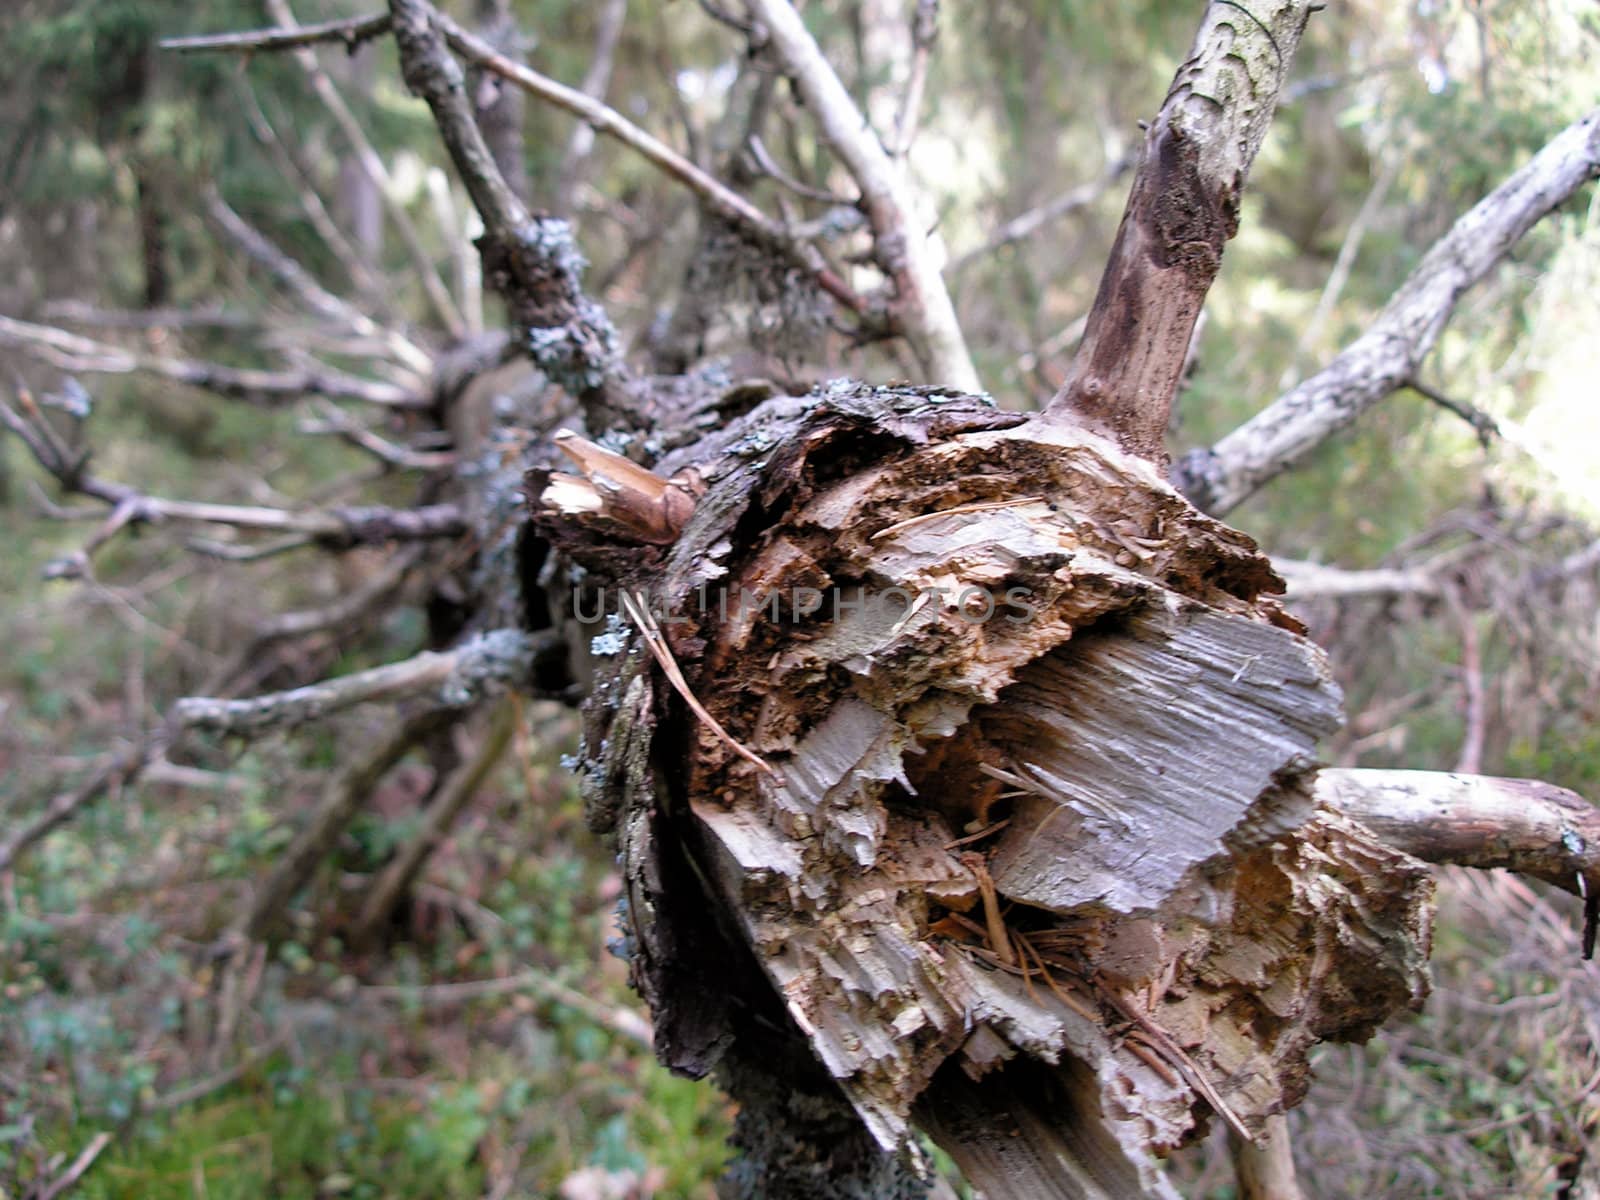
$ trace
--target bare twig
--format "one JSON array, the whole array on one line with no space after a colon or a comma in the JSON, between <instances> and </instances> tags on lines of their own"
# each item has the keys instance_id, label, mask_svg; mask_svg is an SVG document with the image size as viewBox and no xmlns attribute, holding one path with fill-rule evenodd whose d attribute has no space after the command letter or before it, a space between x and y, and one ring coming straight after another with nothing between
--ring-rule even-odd
<instances>
[{"instance_id":1,"label":"bare twig","mask_svg":"<svg viewBox=\"0 0 1600 1200\"><path fill-rule=\"evenodd\" d=\"M771 44L831 148L855 180L873 230L878 258L895 283L899 324L929 381L976 393L982 388L905 175L890 158L789 0L750 0L749 11L766 30Z\"/></svg>"},{"instance_id":2,"label":"bare twig","mask_svg":"<svg viewBox=\"0 0 1600 1200\"><path fill-rule=\"evenodd\" d=\"M1094 203L1132 168L1135 160L1130 154L1120 154L1108 164L1101 176L1073 188L1052 200L1005 222L982 244L956 257L946 270L948 274L955 276L1004 247L1031 236L1055 222Z\"/></svg>"},{"instance_id":3,"label":"bare twig","mask_svg":"<svg viewBox=\"0 0 1600 1200\"><path fill-rule=\"evenodd\" d=\"M573 1009L595 1023L646 1048L652 1046L653 1036L648 1022L631 1009L606 1005L540 971L530 970L511 976L467 982L413 986L384 985L363 987L360 994L389 1001L435 1005L456 1005L484 998L528 992Z\"/></svg>"},{"instance_id":4,"label":"bare twig","mask_svg":"<svg viewBox=\"0 0 1600 1200\"><path fill-rule=\"evenodd\" d=\"M1495 419L1483 410L1465 402L1456 400L1415 379L1409 379L1402 385L1457 416L1472 426L1483 448L1488 450L1494 438L1501 436L1501 430Z\"/></svg>"},{"instance_id":5,"label":"bare twig","mask_svg":"<svg viewBox=\"0 0 1600 1200\"><path fill-rule=\"evenodd\" d=\"M234 76L234 83L253 136L270 154L282 178L296 182L295 190L302 212L362 296L381 311L390 311L390 303L376 275L376 268L362 248L345 234L328 210L305 163L278 134L250 82L248 72L242 69Z\"/></svg>"},{"instance_id":6,"label":"bare twig","mask_svg":"<svg viewBox=\"0 0 1600 1200\"><path fill-rule=\"evenodd\" d=\"M419 408L428 406L428 398L399 385L363 378L325 367L273 371L226 366L208 361L172 358L135 352L50 327L0 316L0 343L13 346L63 370L91 374L147 373L231 398L264 405L279 405L310 395L357 400L388 407Z\"/></svg>"},{"instance_id":7,"label":"bare twig","mask_svg":"<svg viewBox=\"0 0 1600 1200\"><path fill-rule=\"evenodd\" d=\"M101 1131L94 1136L62 1175L37 1192L37 1200L56 1200L78 1184L113 1138L112 1132Z\"/></svg>"},{"instance_id":8,"label":"bare twig","mask_svg":"<svg viewBox=\"0 0 1600 1200\"><path fill-rule=\"evenodd\" d=\"M588 67L579 89L581 93L597 102L602 102L609 86L627 7L627 0L605 0L604 4L596 7L596 36ZM583 178L583 170L594 145L595 127L586 121L573 128L557 176L556 196L557 212L568 213L572 211L577 190Z\"/></svg>"},{"instance_id":9,"label":"bare twig","mask_svg":"<svg viewBox=\"0 0 1600 1200\"><path fill-rule=\"evenodd\" d=\"M1293 601L1329 598L1350 598L1390 595L1440 596L1444 589L1440 580L1425 567L1348 569L1311 562L1274 558L1274 567L1284 578L1288 584L1287 597Z\"/></svg>"},{"instance_id":10,"label":"bare twig","mask_svg":"<svg viewBox=\"0 0 1600 1200\"><path fill-rule=\"evenodd\" d=\"M598 133L615 138L692 191L712 211L760 243L774 248L812 276L825 291L857 312L864 306L862 300L832 271L815 247L797 238L747 200L675 150L591 96L549 78L496 52L493 48L429 6L428 11L452 49L470 61L538 97L581 118Z\"/></svg>"},{"instance_id":11,"label":"bare twig","mask_svg":"<svg viewBox=\"0 0 1600 1200\"><path fill-rule=\"evenodd\" d=\"M194 696L177 700L173 712L178 726L247 735L321 719L359 704L394 701L429 696L434 706L461 708L475 703L485 695L506 686L519 687L527 680L535 654L555 636L550 633L535 635L507 629L480 634L447 651L426 651L408 659L285 691L240 700Z\"/></svg>"},{"instance_id":12,"label":"bare twig","mask_svg":"<svg viewBox=\"0 0 1600 1200\"><path fill-rule=\"evenodd\" d=\"M621 594L621 604L628 618L638 626L647 646L671 684L695 714L721 742L767 775L781 779L777 772L761 757L737 741L704 706L694 694L675 659L658 624L645 603L624 590Z\"/></svg>"},{"instance_id":13,"label":"bare twig","mask_svg":"<svg viewBox=\"0 0 1600 1200\"><path fill-rule=\"evenodd\" d=\"M345 326L360 336L374 339L414 372L426 376L432 369L432 358L414 343L397 333L381 326L364 312L321 286L304 267L239 215L214 186L206 188L203 198L208 214L219 229L252 260L273 276L308 309L318 316Z\"/></svg>"},{"instance_id":14,"label":"bare twig","mask_svg":"<svg viewBox=\"0 0 1600 1200\"><path fill-rule=\"evenodd\" d=\"M432 853L438 848L454 823L484 783L511 743L517 707L508 699L500 701L490 727L471 758L450 775L431 800L420 827L374 880L350 935L356 945L366 944L390 919L398 903L411 888Z\"/></svg>"},{"instance_id":15,"label":"bare twig","mask_svg":"<svg viewBox=\"0 0 1600 1200\"><path fill-rule=\"evenodd\" d=\"M1402 159L1402 155L1390 153L1346 232L1335 261L1312 313L1300 330L1294 358L1280 379L1278 386L1286 390L1300 380L1300 358L1305 351L1316 346L1322 328L1342 294L1366 234L1381 210L1389 189L1398 175Z\"/></svg>"},{"instance_id":16,"label":"bare twig","mask_svg":"<svg viewBox=\"0 0 1600 1200\"><path fill-rule=\"evenodd\" d=\"M302 421L298 427L299 432L307 434L333 434L366 452L390 468L435 472L453 467L456 457L453 452L417 450L388 440L332 404L318 406L316 419Z\"/></svg>"},{"instance_id":17,"label":"bare twig","mask_svg":"<svg viewBox=\"0 0 1600 1200\"><path fill-rule=\"evenodd\" d=\"M917 0L912 23L913 54L910 74L895 121L895 132L890 151L891 157L899 159L906 157L915 141L931 55L938 33L939 0Z\"/></svg>"},{"instance_id":18,"label":"bare twig","mask_svg":"<svg viewBox=\"0 0 1600 1200\"><path fill-rule=\"evenodd\" d=\"M465 334L465 325L417 231L398 195L388 170L329 75L319 62L313 49L302 47L292 51L319 100L329 112L355 155L358 164L377 190L391 221L405 246L430 304L447 332L457 339ZM288 29L299 28L287 0L264 0L269 15L281 27Z\"/></svg>"},{"instance_id":19,"label":"bare twig","mask_svg":"<svg viewBox=\"0 0 1600 1200\"><path fill-rule=\"evenodd\" d=\"M164 730L141 739L113 755L85 781L75 788L58 794L42 811L0 840L0 873L8 870L24 852L73 818L80 811L110 789L126 786L135 779L151 760L163 753L168 739Z\"/></svg>"},{"instance_id":20,"label":"bare twig","mask_svg":"<svg viewBox=\"0 0 1600 1200\"><path fill-rule=\"evenodd\" d=\"M375 785L414 745L459 717L457 713L435 708L396 720L377 743L330 779L312 816L287 847L254 894L249 905L234 924L231 940L251 942L265 934L294 895L301 890L321 859L350 822Z\"/></svg>"},{"instance_id":21,"label":"bare twig","mask_svg":"<svg viewBox=\"0 0 1600 1200\"><path fill-rule=\"evenodd\" d=\"M1174 473L1174 481L1199 507L1220 515L1230 510L1395 390L1413 380L1450 317L1460 296L1493 268L1530 228L1600 172L1600 110L1593 111L1557 135L1528 163L1455 223L1451 230L1434 245L1364 334L1319 371L1209 449L1192 452Z\"/></svg>"},{"instance_id":22,"label":"bare twig","mask_svg":"<svg viewBox=\"0 0 1600 1200\"><path fill-rule=\"evenodd\" d=\"M351 52L366 41L386 33L390 26L389 13L377 13L340 20L266 29L163 39L160 44L162 49L185 53L206 52L255 53L304 48L327 42L339 43Z\"/></svg>"}]
</instances>

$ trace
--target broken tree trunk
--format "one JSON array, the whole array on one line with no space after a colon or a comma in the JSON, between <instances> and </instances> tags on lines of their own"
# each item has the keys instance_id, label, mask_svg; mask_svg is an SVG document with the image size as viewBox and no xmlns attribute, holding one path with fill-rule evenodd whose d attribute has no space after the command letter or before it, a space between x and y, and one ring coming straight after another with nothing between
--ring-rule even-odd
<instances>
[{"instance_id":1,"label":"broken tree trunk","mask_svg":"<svg viewBox=\"0 0 1600 1200\"><path fill-rule=\"evenodd\" d=\"M594 648L607 658L590 707L582 770L595 824L616 829L628 887L635 979L656 1013L658 1050L669 1065L701 1075L720 1061L745 1089L795 1040L805 1043L839 1094L817 1091L818 1139L847 1101L879 1147L892 1151L919 1124L992 1196L1170 1196L1158 1159L1220 1118L1248 1141L1305 1092L1307 1050L1321 1038L1359 1038L1423 996L1431 883L1422 865L1316 801L1314 743L1339 723L1339 697L1317 650L1270 596L1282 586L1251 540L1193 509L1146 464L1091 431L997 411L984 400L938 389L835 384L806 397L777 396L638 477L594 447L572 454L580 475L537 474L530 489L536 524L588 570L584 585L628 590ZM873 1194L780 1185L777 1167L748 1196ZM791 1111L780 1116L814 1162L829 1157Z\"/></svg>"}]
</instances>

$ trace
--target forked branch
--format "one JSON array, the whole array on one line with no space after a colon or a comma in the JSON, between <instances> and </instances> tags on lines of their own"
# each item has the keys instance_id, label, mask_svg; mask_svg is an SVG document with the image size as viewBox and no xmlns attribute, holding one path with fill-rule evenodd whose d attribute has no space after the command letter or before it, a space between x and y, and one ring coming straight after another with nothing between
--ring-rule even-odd
<instances>
[{"instance_id":1,"label":"forked branch","mask_svg":"<svg viewBox=\"0 0 1600 1200\"><path fill-rule=\"evenodd\" d=\"M857 184L875 240L878 259L895 284L898 323L929 382L974 392L983 390L906 177L887 152L789 0L749 0L749 12L764 26L773 48L828 143Z\"/></svg>"},{"instance_id":2,"label":"forked branch","mask_svg":"<svg viewBox=\"0 0 1600 1200\"><path fill-rule=\"evenodd\" d=\"M1326 368L1288 392L1208 450L1193 451L1176 469L1174 483L1200 508L1222 516L1398 388L1416 380L1421 363L1436 342L1463 292L1483 278L1530 228L1600 172L1600 110L1595 110L1560 133L1525 165L1468 212L1429 251L1364 334L1331 361Z\"/></svg>"}]
</instances>

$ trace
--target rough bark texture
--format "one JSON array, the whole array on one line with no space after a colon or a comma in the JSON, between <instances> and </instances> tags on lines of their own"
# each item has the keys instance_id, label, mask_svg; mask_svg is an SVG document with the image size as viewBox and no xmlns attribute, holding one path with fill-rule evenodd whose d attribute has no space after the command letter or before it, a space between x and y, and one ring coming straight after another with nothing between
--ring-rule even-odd
<instances>
[{"instance_id":1,"label":"rough bark texture","mask_svg":"<svg viewBox=\"0 0 1600 1200\"><path fill-rule=\"evenodd\" d=\"M996 411L981 399L936 389L833 385L806 397L780 396L656 464L657 483L697 498L668 546L621 520L658 488L588 469L580 480L537 475L529 489L538 523L591 570L585 581L633 588L653 605L655 621L614 622L593 644L609 657L590 706L583 772L593 822L617 829L629 894L635 976L656 1014L659 1052L670 1066L701 1074L729 1055L759 1075L745 993L722 986L733 960L747 960L885 1152L920 1121L992 1196L1169 1196L1157 1156L1195 1136L1215 1111L1247 1137L1304 1093L1307 1049L1320 1037L1360 1037L1423 994L1429 882L1423 867L1313 799L1313 743L1338 723L1338 696L1318 652L1267 594L1282 586L1249 539L1192 509L1150 467L1092 433Z\"/></svg>"},{"instance_id":2,"label":"rough bark texture","mask_svg":"<svg viewBox=\"0 0 1600 1200\"><path fill-rule=\"evenodd\" d=\"M1224 243L1235 234L1246 174L1267 132L1283 80L1313 6L1305 0L1264 4L1211 3L1192 47L1146 137L1145 150L1071 373L1048 410L1055 416L1070 414L1134 454L1165 464L1164 440L1171 401L1186 361L1192 329L1220 264Z\"/></svg>"}]
</instances>

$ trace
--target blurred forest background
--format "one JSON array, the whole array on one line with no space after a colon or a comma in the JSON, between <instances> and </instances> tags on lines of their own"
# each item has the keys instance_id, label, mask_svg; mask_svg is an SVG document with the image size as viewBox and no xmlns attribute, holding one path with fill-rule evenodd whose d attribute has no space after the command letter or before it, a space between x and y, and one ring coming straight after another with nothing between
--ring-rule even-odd
<instances>
[{"instance_id":1,"label":"blurred forest background","mask_svg":"<svg viewBox=\"0 0 1600 1200\"><path fill-rule=\"evenodd\" d=\"M211 952L348 754L377 737L384 715L361 707L323 724L252 740L186 735L126 787L111 787L0 871L0 1196L40 1195L92 1149L73 1194L89 1197L711 1196L730 1116L718 1092L657 1068L624 966L606 952L619 883L562 767L576 723L557 703L508 701L483 709L473 741L410 755L372 794L246 970L220 991ZM324 369L403 387L418 364L361 346L391 328L428 353L501 321L478 280L472 216L424 106L405 92L388 39L313 55L174 55L159 39L279 23L283 0L12 0L0 9L0 396L93 453L93 472L151 495L267 507L416 502L452 452L407 409L295 394L222 396L147 367L177 360L281 371ZM1591 188L1539 225L1460 306L1418 381L1229 517L1277 556L1365 574L1290 570L1297 607L1331 655L1351 716L1328 761L1522 774L1600 796L1600 194ZM1600 9L1582 0L1351 0L1314 17L1208 306L1176 418L1173 451L1210 444L1347 344L1451 222L1600 96ZM105 507L60 493L17 437L0 432L0 834L19 829L157 726L177 697L286 688L415 654L439 619L441 570L400 568L370 548L251 555L265 544L178 522L144 525L80 557ZM1029 409L1052 395L1072 354L1126 195L1128 161L1194 30L1194 4L993 0L943 5L911 164L950 260L946 272L981 376L1002 405ZM1600 1135L1600 972L1578 960L1571 905L1507 877L1445 875L1430 1006L1362 1047L1325 1047L1308 1104L1291 1118L1303 1180L1316 1197L1579 1197L1585 1145ZM684 286L718 290L706 346L744 376L752 346L800 379L906 377L910 368L876 346L849 346L772 281L717 262L686 192L630 152L530 99L522 115L531 203L573 217L595 295L635 354L657 353ZM848 244L851 217L830 200L829 164L804 122L785 123L754 156L725 117L731 91L751 86L742 36L694 0L458 0L443 7L557 80L583 87L701 164L739 169L749 195ZM805 15L881 132L891 130L913 58L913 5L893 0L811 0ZM419 830L422 799L447 761L478 754L485 781L381 929L357 920L367 884ZM1232 1196L1225 1153L1208 1145L1176 1167L1188 1196ZM355 620L282 624L354 596L369 597ZM343 0L298 0L301 22L365 12ZM302 265L298 284L248 248L255 234ZM322 295L379 321L367 335Z\"/></svg>"}]
</instances>

